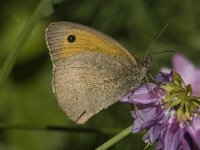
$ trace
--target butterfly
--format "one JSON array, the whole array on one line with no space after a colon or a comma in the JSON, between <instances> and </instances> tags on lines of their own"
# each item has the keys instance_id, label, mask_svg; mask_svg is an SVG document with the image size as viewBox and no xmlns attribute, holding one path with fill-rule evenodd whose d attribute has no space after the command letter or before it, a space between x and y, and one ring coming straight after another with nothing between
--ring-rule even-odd
<instances>
[{"instance_id":1,"label":"butterfly","mask_svg":"<svg viewBox=\"0 0 200 150\"><path fill-rule=\"evenodd\" d=\"M119 100L127 93L132 90L137 88L141 83L146 74L146 73L150 66L151 58L149 57L144 57L138 61L118 42L107 35L89 27L71 22L54 22L49 25L46 30L46 42L51 58L53 65L53 80L52 78L53 91L57 99L59 105L64 112L70 119L78 124L84 124L89 119L103 109L105 109Z\"/></svg>"}]
</instances>

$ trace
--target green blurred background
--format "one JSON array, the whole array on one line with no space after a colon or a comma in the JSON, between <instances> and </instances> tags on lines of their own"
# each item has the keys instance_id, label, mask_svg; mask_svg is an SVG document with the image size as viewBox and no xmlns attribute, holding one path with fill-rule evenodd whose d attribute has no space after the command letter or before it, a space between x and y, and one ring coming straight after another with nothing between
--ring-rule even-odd
<instances>
[{"instance_id":1,"label":"green blurred background","mask_svg":"<svg viewBox=\"0 0 200 150\"><path fill-rule=\"evenodd\" d=\"M196 0L192 1L188 0L184 1L156 1L150 0L146 1L142 0L72 0L19 0L17 1L11 0L1 1L0 12L0 89L0 150L73 150L78 149L89 150L97 147L123 129L129 126L133 121L130 115L131 108L128 104L118 103L100 113L83 126L76 125L65 117L64 113L60 110L51 89L52 67L48 51L45 45L45 29L50 22L59 21L68 21L75 22L87 25L104 32L121 42L135 57L139 58L143 56L154 39L166 24L170 25L151 48L151 52L170 50L175 50L184 54L191 59L196 65L200 65L199 59L200 51L200 8L199 10L200 2ZM118 150L127 150L131 149L138 150L143 149L145 145L142 140L142 134L130 135L109 149ZM166 53L153 56L153 65L150 72L154 75L158 72L160 67L165 66L170 67L172 54ZM80 128L85 127L91 129L103 129L103 131L98 133L69 130L49 130L44 127L51 126ZM154 149L153 145L147 149Z\"/></svg>"}]
</instances>

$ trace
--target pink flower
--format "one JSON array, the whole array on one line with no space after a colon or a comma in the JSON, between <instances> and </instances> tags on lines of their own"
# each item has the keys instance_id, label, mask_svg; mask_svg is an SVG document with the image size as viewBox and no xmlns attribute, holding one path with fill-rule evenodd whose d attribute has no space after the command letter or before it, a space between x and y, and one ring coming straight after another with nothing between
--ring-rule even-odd
<instances>
[{"instance_id":1,"label":"pink flower","mask_svg":"<svg viewBox=\"0 0 200 150\"><path fill-rule=\"evenodd\" d=\"M180 54L176 54L173 58L173 65L175 70L173 70L169 73L160 72L157 76L157 84L147 83L142 85L135 91L130 92L130 93L123 97L122 102L127 102L133 104L137 108L131 112L134 122L132 128L132 132L135 133L139 132L147 128L147 132L142 139L150 144L158 140L158 143L156 149L159 150L200 150L200 84L200 69L196 68L190 61Z\"/></svg>"}]
</instances>

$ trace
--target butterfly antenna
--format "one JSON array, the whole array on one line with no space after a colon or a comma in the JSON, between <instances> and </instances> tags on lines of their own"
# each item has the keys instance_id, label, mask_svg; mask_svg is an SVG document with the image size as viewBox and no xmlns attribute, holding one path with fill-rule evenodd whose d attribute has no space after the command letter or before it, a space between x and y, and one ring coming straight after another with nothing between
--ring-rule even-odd
<instances>
[{"instance_id":1,"label":"butterfly antenna","mask_svg":"<svg viewBox=\"0 0 200 150\"><path fill-rule=\"evenodd\" d=\"M176 53L176 51L174 50L164 50L166 51L154 52L148 54L152 55L165 53Z\"/></svg>"},{"instance_id":2,"label":"butterfly antenna","mask_svg":"<svg viewBox=\"0 0 200 150\"><path fill-rule=\"evenodd\" d=\"M144 57L145 59L148 54L150 50L154 43L155 43L165 30L167 28L168 24L167 23L155 38L152 42L147 50L145 55Z\"/></svg>"}]
</instances>

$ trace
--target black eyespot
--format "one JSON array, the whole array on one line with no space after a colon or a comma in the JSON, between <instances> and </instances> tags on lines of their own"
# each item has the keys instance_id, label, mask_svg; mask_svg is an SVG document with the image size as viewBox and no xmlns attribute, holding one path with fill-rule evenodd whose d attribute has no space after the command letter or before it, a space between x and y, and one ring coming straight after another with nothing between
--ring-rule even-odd
<instances>
[{"instance_id":1,"label":"black eyespot","mask_svg":"<svg viewBox=\"0 0 200 150\"><path fill-rule=\"evenodd\" d=\"M68 42L72 43L75 42L76 38L74 35L69 35L67 38Z\"/></svg>"}]
</instances>

